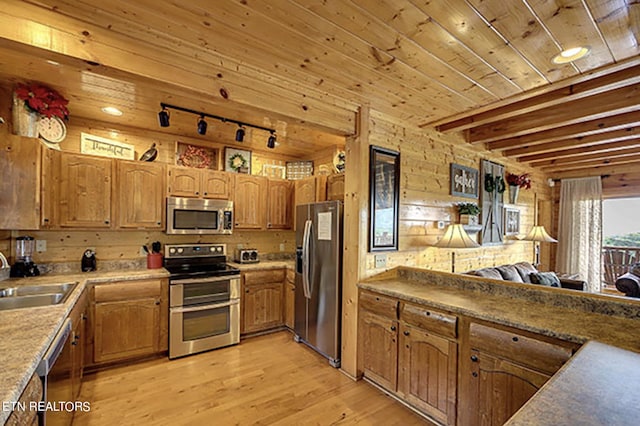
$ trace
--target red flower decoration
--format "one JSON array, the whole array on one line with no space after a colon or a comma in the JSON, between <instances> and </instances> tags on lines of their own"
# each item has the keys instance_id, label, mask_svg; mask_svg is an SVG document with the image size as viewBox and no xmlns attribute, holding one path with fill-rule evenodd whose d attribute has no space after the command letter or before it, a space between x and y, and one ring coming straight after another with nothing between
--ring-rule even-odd
<instances>
[{"instance_id":1,"label":"red flower decoration","mask_svg":"<svg viewBox=\"0 0 640 426\"><path fill-rule=\"evenodd\" d=\"M69 113L67 107L68 101L56 91L48 87L38 84L25 85L19 83L14 92L19 99L25 101L25 106L30 110L49 118L55 116L64 119L68 119Z\"/></svg>"},{"instance_id":2,"label":"red flower decoration","mask_svg":"<svg viewBox=\"0 0 640 426\"><path fill-rule=\"evenodd\" d=\"M512 173L508 173L506 179L508 184L517 186L521 188L530 189L531 187L531 182L530 175L527 173L521 175L517 175Z\"/></svg>"}]
</instances>

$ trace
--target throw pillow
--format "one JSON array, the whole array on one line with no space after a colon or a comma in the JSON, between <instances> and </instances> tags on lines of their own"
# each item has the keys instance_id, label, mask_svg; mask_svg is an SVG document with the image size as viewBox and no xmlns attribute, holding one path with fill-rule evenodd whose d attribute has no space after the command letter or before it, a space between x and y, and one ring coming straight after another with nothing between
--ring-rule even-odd
<instances>
[{"instance_id":1,"label":"throw pillow","mask_svg":"<svg viewBox=\"0 0 640 426\"><path fill-rule=\"evenodd\" d=\"M560 280L554 272L539 272L530 274L531 282L534 284L538 284L553 287L560 287Z\"/></svg>"},{"instance_id":2,"label":"throw pillow","mask_svg":"<svg viewBox=\"0 0 640 426\"><path fill-rule=\"evenodd\" d=\"M504 280L509 281L522 283L524 282L521 277L514 265L504 265L496 268L502 276Z\"/></svg>"},{"instance_id":3,"label":"throw pillow","mask_svg":"<svg viewBox=\"0 0 640 426\"><path fill-rule=\"evenodd\" d=\"M481 277L495 279L499 280L503 280L502 275L494 268L484 268L475 271L475 275Z\"/></svg>"},{"instance_id":4,"label":"throw pillow","mask_svg":"<svg viewBox=\"0 0 640 426\"><path fill-rule=\"evenodd\" d=\"M514 265L521 277L523 282L527 283L531 283L530 274L539 272L532 264L528 262L519 262Z\"/></svg>"}]
</instances>

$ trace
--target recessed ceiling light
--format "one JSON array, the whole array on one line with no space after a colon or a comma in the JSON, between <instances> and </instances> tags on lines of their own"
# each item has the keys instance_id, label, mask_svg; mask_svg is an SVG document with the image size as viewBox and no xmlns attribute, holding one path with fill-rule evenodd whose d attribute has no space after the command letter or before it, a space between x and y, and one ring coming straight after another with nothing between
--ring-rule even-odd
<instances>
[{"instance_id":1,"label":"recessed ceiling light","mask_svg":"<svg viewBox=\"0 0 640 426\"><path fill-rule=\"evenodd\" d=\"M115 116L122 116L123 114L123 112L117 108L116 107L112 107L108 106L110 107L105 107L101 108L102 111L107 114Z\"/></svg>"},{"instance_id":2,"label":"recessed ceiling light","mask_svg":"<svg viewBox=\"0 0 640 426\"><path fill-rule=\"evenodd\" d=\"M580 46L564 50L557 55L552 58L552 62L556 64L566 64L575 61L584 57L590 53L591 48L588 46Z\"/></svg>"}]
</instances>

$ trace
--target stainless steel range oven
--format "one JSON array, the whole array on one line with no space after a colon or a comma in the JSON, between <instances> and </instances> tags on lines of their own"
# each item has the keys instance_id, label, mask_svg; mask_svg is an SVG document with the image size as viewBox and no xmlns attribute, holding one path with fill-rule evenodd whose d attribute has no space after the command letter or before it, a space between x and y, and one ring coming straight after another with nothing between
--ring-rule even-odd
<instances>
[{"instance_id":1,"label":"stainless steel range oven","mask_svg":"<svg viewBox=\"0 0 640 426\"><path fill-rule=\"evenodd\" d=\"M190 244L186 245L165 245L165 267L170 273L169 357L174 358L238 343L240 332L240 271L226 264L226 248L224 244Z\"/></svg>"}]
</instances>

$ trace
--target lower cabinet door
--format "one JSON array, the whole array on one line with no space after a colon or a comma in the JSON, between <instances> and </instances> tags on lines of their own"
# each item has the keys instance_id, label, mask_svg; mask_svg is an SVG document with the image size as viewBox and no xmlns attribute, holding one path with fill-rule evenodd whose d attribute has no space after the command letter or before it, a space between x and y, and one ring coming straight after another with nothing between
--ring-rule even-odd
<instances>
[{"instance_id":1,"label":"lower cabinet door","mask_svg":"<svg viewBox=\"0 0 640 426\"><path fill-rule=\"evenodd\" d=\"M397 357L398 353L397 332L398 323L396 320L381 316L365 311L361 311L360 316L360 336L362 336L362 349L363 368L366 376L383 387L395 393L397 385Z\"/></svg>"},{"instance_id":2,"label":"lower cabinet door","mask_svg":"<svg viewBox=\"0 0 640 426\"><path fill-rule=\"evenodd\" d=\"M400 336L398 393L408 402L444 424L454 425L456 418L457 358L457 343L425 331L402 323Z\"/></svg>"},{"instance_id":3,"label":"lower cabinet door","mask_svg":"<svg viewBox=\"0 0 640 426\"><path fill-rule=\"evenodd\" d=\"M243 296L241 301L243 313L243 332L247 333L265 330L277 327L282 326L284 322L284 282L274 283L245 285Z\"/></svg>"},{"instance_id":4,"label":"lower cabinet door","mask_svg":"<svg viewBox=\"0 0 640 426\"><path fill-rule=\"evenodd\" d=\"M160 318L160 303L158 299L151 298L126 301L99 303L95 303L95 328L94 361L97 363L124 359L156 353L159 349L160 333L161 329Z\"/></svg>"},{"instance_id":5,"label":"lower cabinet door","mask_svg":"<svg viewBox=\"0 0 640 426\"><path fill-rule=\"evenodd\" d=\"M471 350L471 370L464 379L470 381L469 394L470 400L465 403L465 424L482 425L503 425L525 402L531 398L550 377L550 376L513 363L507 360L492 356L477 350Z\"/></svg>"}]
</instances>

